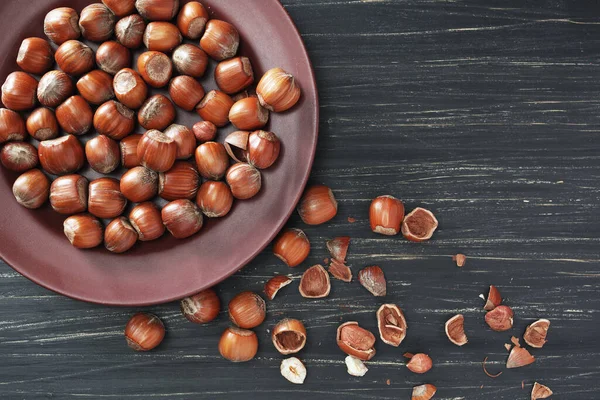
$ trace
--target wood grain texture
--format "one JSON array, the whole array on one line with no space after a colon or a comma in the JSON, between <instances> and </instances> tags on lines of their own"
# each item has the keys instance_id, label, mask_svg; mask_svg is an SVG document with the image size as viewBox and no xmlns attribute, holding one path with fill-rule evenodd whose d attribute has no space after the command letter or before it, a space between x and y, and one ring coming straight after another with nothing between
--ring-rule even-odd
<instances>
[{"instance_id":1,"label":"wood grain texture","mask_svg":"<svg viewBox=\"0 0 600 400\"><path fill-rule=\"evenodd\" d=\"M600 5L587 1L551 1L283 0L306 41L317 75L321 101L321 139L311 182L331 185L340 203L338 216L324 227L306 227L295 214L288 225L304 229L314 245L308 262L290 271L267 250L241 272L217 287L224 305L241 290L259 290L274 273L289 273L298 278L306 267L326 258L325 239L344 234L353 238L348 258L354 272L367 265L380 264L388 277L388 297L376 300L354 280L351 284L335 281L328 300L305 301L298 295L297 280L268 304L268 321L257 329L262 347L256 360L243 365L224 362L216 351L219 335L228 324L224 311L216 323L194 327L181 316L176 303L150 308L164 319L169 333L163 345L148 355L128 351L121 331L133 310L83 304L45 291L0 263L0 399L195 399L282 398L373 399L409 399L413 385L430 382L438 387L437 399L528 399L534 380L550 386L560 399L597 399L600 391L599 298L600 198ZM375 311L382 302L395 302L405 310L409 326L408 337L398 349L377 342L377 353L363 379L348 376L334 333L341 321L354 320L375 331ZM372 197L388 193L404 199L408 209L421 205L435 212L441 225L433 240L419 245L370 233L367 208ZM269 329L284 316L305 320L309 342L300 355L309 370L305 386L292 386L279 375L280 357L269 341ZM501 370L508 354L502 346L540 316L552 320L547 346L533 352L537 360L532 366L507 371L495 381L482 374L481 361L488 355L490 371ZM515 329L493 334L484 323L483 301L477 297L494 283L515 312ZM469 343L460 349L444 338L443 323L455 313L464 313ZM430 353L434 369L422 377L409 373L401 356L405 351ZM460 251L469 256L465 268L458 269L450 258Z\"/></svg>"}]
</instances>

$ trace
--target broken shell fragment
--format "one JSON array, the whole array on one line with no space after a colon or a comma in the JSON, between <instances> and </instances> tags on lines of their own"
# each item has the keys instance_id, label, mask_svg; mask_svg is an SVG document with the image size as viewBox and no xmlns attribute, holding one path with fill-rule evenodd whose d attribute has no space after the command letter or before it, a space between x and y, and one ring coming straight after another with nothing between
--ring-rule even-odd
<instances>
[{"instance_id":1,"label":"broken shell fragment","mask_svg":"<svg viewBox=\"0 0 600 400\"><path fill-rule=\"evenodd\" d=\"M409 370L414 373L421 374L428 372L432 367L432 360L427 354L421 353L411 355L413 354L405 354L405 356L410 355L410 361L406 365Z\"/></svg>"},{"instance_id":2,"label":"broken shell fragment","mask_svg":"<svg viewBox=\"0 0 600 400\"><path fill-rule=\"evenodd\" d=\"M464 317L462 314L458 314L448 320L445 325L445 332L447 336L450 341L458 346L464 346L468 341L467 337L464 331Z\"/></svg>"},{"instance_id":3,"label":"broken shell fragment","mask_svg":"<svg viewBox=\"0 0 600 400\"><path fill-rule=\"evenodd\" d=\"M452 257L453 261L455 261L458 267L462 268L465 265L466 261L466 256L463 254L457 254Z\"/></svg>"},{"instance_id":4,"label":"broken shell fragment","mask_svg":"<svg viewBox=\"0 0 600 400\"><path fill-rule=\"evenodd\" d=\"M384 274L382 270L379 266L370 266L361 270L358 274L358 279L362 286L364 287L376 297L385 296L387 291L386 288L386 280Z\"/></svg>"},{"instance_id":5,"label":"broken shell fragment","mask_svg":"<svg viewBox=\"0 0 600 400\"><path fill-rule=\"evenodd\" d=\"M550 325L550 321L546 319L540 319L528 326L525 333L523 338L528 345L535 348L542 348L547 341L546 338L548 330Z\"/></svg>"},{"instance_id":6,"label":"broken shell fragment","mask_svg":"<svg viewBox=\"0 0 600 400\"><path fill-rule=\"evenodd\" d=\"M376 353L374 346L376 340L374 335L369 331L359 326L357 322L351 321L338 326L336 340L339 348L347 354L358 358L361 360L370 360Z\"/></svg>"},{"instance_id":7,"label":"broken shell fragment","mask_svg":"<svg viewBox=\"0 0 600 400\"><path fill-rule=\"evenodd\" d=\"M351 282L352 278L352 273L351 269L342 262L337 260L338 259L333 259L329 267L329 273L335 278L345 282Z\"/></svg>"},{"instance_id":8,"label":"broken shell fragment","mask_svg":"<svg viewBox=\"0 0 600 400\"><path fill-rule=\"evenodd\" d=\"M485 306L484 305L484 310L489 311L491 311L501 304L502 299L499 291L494 285L490 285L489 292Z\"/></svg>"},{"instance_id":9,"label":"broken shell fragment","mask_svg":"<svg viewBox=\"0 0 600 400\"><path fill-rule=\"evenodd\" d=\"M525 348L514 346L510 353L506 364L506 368L517 368L525 366L534 363L535 359Z\"/></svg>"},{"instance_id":10,"label":"broken shell fragment","mask_svg":"<svg viewBox=\"0 0 600 400\"><path fill-rule=\"evenodd\" d=\"M437 389L434 385L430 384L425 384L423 385L417 386L413 388L412 396L412 400L429 400L433 397L437 390Z\"/></svg>"},{"instance_id":11,"label":"broken shell fragment","mask_svg":"<svg viewBox=\"0 0 600 400\"><path fill-rule=\"evenodd\" d=\"M488 312L485 316L485 320L492 330L499 332L506 331L512 328L514 319L513 316L513 312L511 308L507 306L502 305L497 307L493 310Z\"/></svg>"},{"instance_id":12,"label":"broken shell fragment","mask_svg":"<svg viewBox=\"0 0 600 400\"><path fill-rule=\"evenodd\" d=\"M553 393L551 389L544 385L542 385L537 382L535 382L532 391L531 396L531 400L545 399L551 396Z\"/></svg>"},{"instance_id":13,"label":"broken shell fragment","mask_svg":"<svg viewBox=\"0 0 600 400\"><path fill-rule=\"evenodd\" d=\"M327 248L330 253L332 258L341 262L345 263L347 253L351 238L346 236L347 237L337 237L331 240L328 240L326 243Z\"/></svg>"},{"instance_id":14,"label":"broken shell fragment","mask_svg":"<svg viewBox=\"0 0 600 400\"><path fill-rule=\"evenodd\" d=\"M405 339L407 331L407 325L406 320L402 311L399 307L393 304L383 304L376 313L380 337L383 342L392 346L398 347L403 340Z\"/></svg>"},{"instance_id":15,"label":"broken shell fragment","mask_svg":"<svg viewBox=\"0 0 600 400\"><path fill-rule=\"evenodd\" d=\"M272 278L265 284L264 291L266 295L269 300L273 300L280 289L288 285L292 282L292 279L287 276L283 275L277 275Z\"/></svg>"}]
</instances>

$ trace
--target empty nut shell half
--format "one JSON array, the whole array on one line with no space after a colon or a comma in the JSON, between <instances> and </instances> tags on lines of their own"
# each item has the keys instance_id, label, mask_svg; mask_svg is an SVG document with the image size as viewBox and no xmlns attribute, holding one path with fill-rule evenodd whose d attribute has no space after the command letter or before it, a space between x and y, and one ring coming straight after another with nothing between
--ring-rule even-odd
<instances>
[{"instance_id":1,"label":"empty nut shell half","mask_svg":"<svg viewBox=\"0 0 600 400\"><path fill-rule=\"evenodd\" d=\"M405 217L402 223L401 230L404 237L410 241L417 242L425 241L430 239L438 226L438 222L434 215L431 211L419 207L414 210Z\"/></svg>"},{"instance_id":2,"label":"empty nut shell half","mask_svg":"<svg viewBox=\"0 0 600 400\"><path fill-rule=\"evenodd\" d=\"M462 314L458 314L448 320L445 324L445 332L447 336L450 341L458 346L464 346L468 341L467 337L464 331L464 317Z\"/></svg>"},{"instance_id":3,"label":"empty nut shell half","mask_svg":"<svg viewBox=\"0 0 600 400\"><path fill-rule=\"evenodd\" d=\"M303 323L301 321L294 319L284 319L275 326L272 333L272 340L275 347L281 354L286 355L299 352L306 345L306 330Z\"/></svg>"},{"instance_id":4,"label":"empty nut shell half","mask_svg":"<svg viewBox=\"0 0 600 400\"><path fill-rule=\"evenodd\" d=\"M322 265L315 265L306 270L302 276L299 287L300 294L306 298L323 298L329 295L331 287L329 275Z\"/></svg>"},{"instance_id":5,"label":"empty nut shell half","mask_svg":"<svg viewBox=\"0 0 600 400\"><path fill-rule=\"evenodd\" d=\"M550 325L550 321L546 319L540 319L528 326L525 333L523 338L528 345L535 348L542 348L547 341L546 338L548 330Z\"/></svg>"},{"instance_id":6,"label":"empty nut shell half","mask_svg":"<svg viewBox=\"0 0 600 400\"><path fill-rule=\"evenodd\" d=\"M417 353L419 354L410 355L410 360L406 365L409 370L414 373L421 374L428 372L432 367L432 360L427 354L421 353Z\"/></svg>"},{"instance_id":7,"label":"empty nut shell half","mask_svg":"<svg viewBox=\"0 0 600 400\"><path fill-rule=\"evenodd\" d=\"M362 360L370 360L376 353L374 346L376 339L374 335L369 331L359 326L357 322L351 321L338 326L336 340L339 348L347 354L354 356Z\"/></svg>"},{"instance_id":8,"label":"empty nut shell half","mask_svg":"<svg viewBox=\"0 0 600 400\"><path fill-rule=\"evenodd\" d=\"M507 306L502 305L497 307L493 310L488 312L485 316L485 320L492 330L499 332L506 331L512 328L513 324L513 312L511 308Z\"/></svg>"},{"instance_id":9,"label":"empty nut shell half","mask_svg":"<svg viewBox=\"0 0 600 400\"><path fill-rule=\"evenodd\" d=\"M379 331L381 340L385 343L393 346L398 347L406 337L407 329L407 323L404 315L401 309L397 306L393 304L383 304L378 310L376 314L377 318Z\"/></svg>"}]
</instances>

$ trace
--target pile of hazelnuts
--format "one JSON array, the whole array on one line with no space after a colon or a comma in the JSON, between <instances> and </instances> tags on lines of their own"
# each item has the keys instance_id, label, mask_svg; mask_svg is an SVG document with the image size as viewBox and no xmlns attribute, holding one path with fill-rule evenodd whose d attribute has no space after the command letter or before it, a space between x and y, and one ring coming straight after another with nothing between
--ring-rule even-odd
<instances>
[{"instance_id":1,"label":"pile of hazelnuts","mask_svg":"<svg viewBox=\"0 0 600 400\"><path fill-rule=\"evenodd\" d=\"M103 0L85 7L79 15L73 8L62 7L50 11L44 19L44 32L50 41L35 37L24 39L18 53L17 64L23 70L11 73L3 84L1 100L5 108L0 108L0 161L5 168L22 174L14 181L13 194L22 206L32 209L41 208L48 200L55 211L67 216L63 231L74 247L95 248L103 243L110 252L123 253L140 241L159 239L167 230L178 239L190 237L202 229L204 217L219 218L228 214L235 199L250 199L261 190L261 170L271 167L279 157L281 142L274 133L264 130L271 112L285 112L298 102L301 92L293 76L278 67L267 71L253 91L254 72L248 57L237 56L240 39L237 29L228 22L210 18L204 6L195 0L179 7L179 0ZM210 58L218 62L213 76L219 89L206 92L198 79L205 75ZM175 124L177 108L198 113L202 120L191 127ZM120 179L106 176L90 181L78 173L87 163L95 171L101 174L122 175ZM231 123L238 129L221 143L215 141L218 129ZM137 71L132 68L132 51L143 45L148 49L137 58ZM157 196L169 202L160 210L152 200ZM167 88L169 96L150 93L150 88ZM100 44L96 52L79 38ZM145 130L145 134L133 134L137 123ZM125 217L125 211L129 202L136 204ZM94 131L92 139L84 137Z\"/></svg>"}]
</instances>

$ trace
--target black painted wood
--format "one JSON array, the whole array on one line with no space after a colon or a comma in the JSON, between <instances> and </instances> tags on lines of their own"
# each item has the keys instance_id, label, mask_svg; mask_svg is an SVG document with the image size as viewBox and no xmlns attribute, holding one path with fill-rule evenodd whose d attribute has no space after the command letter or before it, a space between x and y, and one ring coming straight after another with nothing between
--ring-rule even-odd
<instances>
[{"instance_id":1,"label":"black painted wood","mask_svg":"<svg viewBox=\"0 0 600 400\"><path fill-rule=\"evenodd\" d=\"M437 399L527 399L534 380L550 386L561 399L597 399L599 395L599 298L600 112L600 6L591 1L552 1L284 0L303 35L315 66L321 98L321 136L312 181L332 186L340 203L339 215L327 226L305 227L295 214L288 225L305 229L314 247L307 263L290 271L266 249L252 264L218 287L224 304L240 290L262 290L263 283L275 273L289 273L298 278L304 269L327 256L323 240L340 234L353 236L349 257L354 272L369 264L380 264L388 277L388 297L376 300L356 283L335 282L328 300L307 301L298 296L297 280L268 305L268 320L258 330L261 346L258 358L248 364L231 364L221 359L216 348L219 336L228 323L224 312L216 323L196 327L182 318L176 303L149 308L162 317L168 328L167 338L157 351L142 355L127 350L121 331L133 310L89 305L58 296L32 284L2 263L0 272L0 399L69 398L163 399L240 398L410 399L412 385L430 382L438 387ZM377 354L364 378L349 377L334 338L338 323L352 319L375 331L375 311L383 301L398 303L405 311L409 324L408 337L399 349L377 343ZM369 200L382 193L401 197L409 209L419 205L432 209L441 222L433 241L419 245L371 234L368 225ZM269 329L283 316L303 319L310 339L300 355L309 370L305 386L292 386L279 375L280 357L269 342ZM503 345L540 316L552 320L547 346L531 352L538 358L532 366L509 371L494 381L483 374L480 361L490 356L489 370L501 371L507 355ZM481 298L489 284L496 284L515 313L515 329L504 333L492 333L484 323ZM464 313L470 343L461 349L449 343L442 330L445 319L456 313ZM433 371L419 377L405 370L403 352L428 352L434 360ZM461 251L470 257L462 270L454 265L450 256Z\"/></svg>"}]
</instances>

